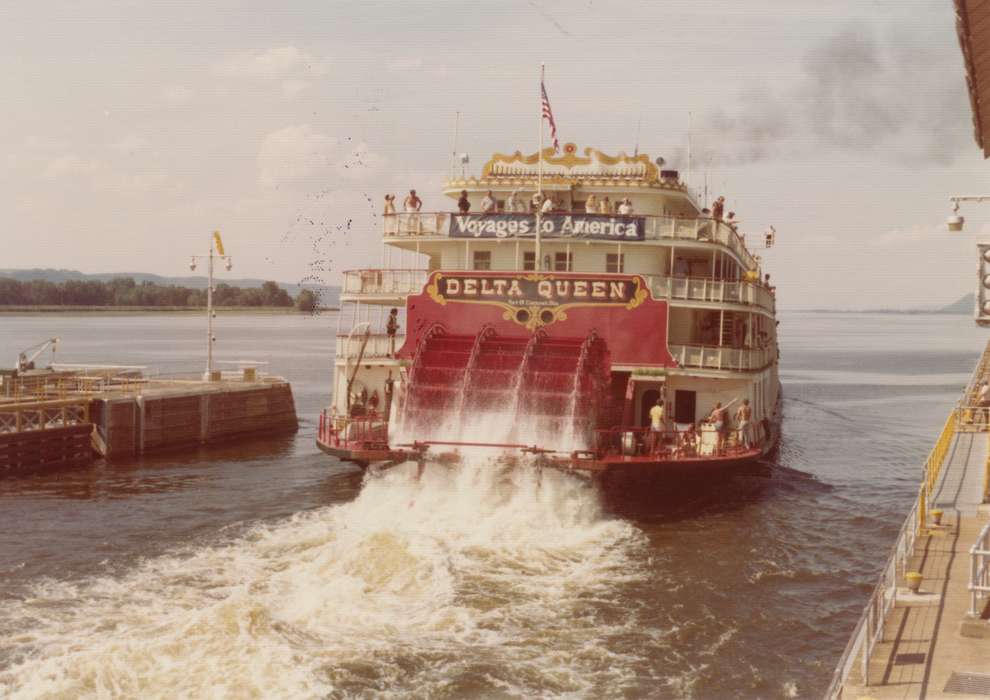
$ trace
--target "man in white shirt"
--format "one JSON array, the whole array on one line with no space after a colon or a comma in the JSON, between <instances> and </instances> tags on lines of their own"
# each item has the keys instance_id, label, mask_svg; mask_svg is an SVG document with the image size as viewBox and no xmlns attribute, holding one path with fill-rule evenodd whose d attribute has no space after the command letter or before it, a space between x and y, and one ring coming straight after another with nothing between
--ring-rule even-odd
<instances>
[{"instance_id":1,"label":"man in white shirt","mask_svg":"<svg viewBox=\"0 0 990 700\"><path fill-rule=\"evenodd\" d=\"M597 214L599 205L596 195L590 193L585 203L585 212L588 214Z\"/></svg>"},{"instance_id":2,"label":"man in white shirt","mask_svg":"<svg viewBox=\"0 0 990 700\"><path fill-rule=\"evenodd\" d=\"M481 204L482 212L485 214L492 214L496 213L497 207L497 202L493 195L492 191L488 191Z\"/></svg>"},{"instance_id":3,"label":"man in white shirt","mask_svg":"<svg viewBox=\"0 0 990 700\"><path fill-rule=\"evenodd\" d=\"M618 214L625 216L629 216L633 214L633 208L631 203L629 199L625 198L621 203L618 210Z\"/></svg>"},{"instance_id":4,"label":"man in white shirt","mask_svg":"<svg viewBox=\"0 0 990 700\"><path fill-rule=\"evenodd\" d=\"M541 206L540 210L542 214L547 214L552 211L554 206L554 202L552 196L547 195Z\"/></svg>"},{"instance_id":5,"label":"man in white shirt","mask_svg":"<svg viewBox=\"0 0 990 700\"><path fill-rule=\"evenodd\" d=\"M663 400L658 398L655 405L650 410L649 414L651 422L651 427L650 454L656 454L661 443L662 445L664 425L664 416L665 414Z\"/></svg>"}]
</instances>

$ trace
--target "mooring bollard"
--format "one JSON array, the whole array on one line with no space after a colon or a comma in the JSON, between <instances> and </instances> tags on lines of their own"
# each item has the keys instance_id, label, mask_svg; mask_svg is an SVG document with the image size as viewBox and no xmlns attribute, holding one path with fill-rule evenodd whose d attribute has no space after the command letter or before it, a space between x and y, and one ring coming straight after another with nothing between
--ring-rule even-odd
<instances>
[{"instance_id":1,"label":"mooring bollard","mask_svg":"<svg viewBox=\"0 0 990 700\"><path fill-rule=\"evenodd\" d=\"M922 582L923 576L920 572L907 572L905 575L906 584L908 589L913 593L918 593Z\"/></svg>"}]
</instances>

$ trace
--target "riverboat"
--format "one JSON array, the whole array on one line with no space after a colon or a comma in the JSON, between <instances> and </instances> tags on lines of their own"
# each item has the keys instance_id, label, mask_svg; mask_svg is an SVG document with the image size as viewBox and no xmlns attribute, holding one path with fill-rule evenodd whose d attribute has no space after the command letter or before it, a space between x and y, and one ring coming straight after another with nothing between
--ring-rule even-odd
<instances>
[{"instance_id":1,"label":"riverboat","mask_svg":"<svg viewBox=\"0 0 990 700\"><path fill-rule=\"evenodd\" d=\"M738 468L766 457L779 440L780 407L775 289L735 222L703 207L677 172L643 154L613 156L567 143L559 154L551 147L532 154L494 154L477 177L453 177L442 185L452 211L389 211L381 217L384 267L344 272L331 403L320 416L317 444L326 453L362 466L458 459L467 449L489 447L531 456L538 463L607 482L663 482L672 476ZM659 403L664 412L658 431L650 413ZM743 422L736 412L745 401L750 418ZM718 404L724 409L720 420L709 420ZM759 235L759 246L772 245L772 236Z\"/></svg>"}]
</instances>

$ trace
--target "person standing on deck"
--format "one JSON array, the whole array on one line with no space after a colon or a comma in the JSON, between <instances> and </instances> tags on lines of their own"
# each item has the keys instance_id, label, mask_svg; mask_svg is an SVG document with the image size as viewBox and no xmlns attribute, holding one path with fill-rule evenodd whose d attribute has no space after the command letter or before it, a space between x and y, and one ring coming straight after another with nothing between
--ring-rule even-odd
<instances>
[{"instance_id":1,"label":"person standing on deck","mask_svg":"<svg viewBox=\"0 0 990 700\"><path fill-rule=\"evenodd\" d=\"M598 202L597 198L595 194L590 194L587 199L585 203L585 214L594 214L598 213Z\"/></svg>"},{"instance_id":2,"label":"person standing on deck","mask_svg":"<svg viewBox=\"0 0 990 700\"><path fill-rule=\"evenodd\" d=\"M742 403L736 411L735 416L740 444L747 449L752 448L752 440L750 434L750 424L752 417L752 409L748 399L744 399Z\"/></svg>"},{"instance_id":3,"label":"person standing on deck","mask_svg":"<svg viewBox=\"0 0 990 700\"><path fill-rule=\"evenodd\" d=\"M386 421L389 421L391 407L394 391L394 381L391 370L389 370L388 375L384 383L384 416Z\"/></svg>"},{"instance_id":4,"label":"person standing on deck","mask_svg":"<svg viewBox=\"0 0 990 700\"><path fill-rule=\"evenodd\" d=\"M466 190L462 190L459 197L457 204L459 210L461 214L467 214L469 211L471 206L468 198L468 194Z\"/></svg>"},{"instance_id":5,"label":"person standing on deck","mask_svg":"<svg viewBox=\"0 0 990 700\"><path fill-rule=\"evenodd\" d=\"M554 201L552 196L548 195L544 200L540 208L541 214L548 214L552 212L554 207Z\"/></svg>"},{"instance_id":6,"label":"person standing on deck","mask_svg":"<svg viewBox=\"0 0 990 700\"><path fill-rule=\"evenodd\" d=\"M514 190L509 195L506 200L504 207L504 211L510 213L514 213L518 211L521 203L518 200L518 190Z\"/></svg>"},{"instance_id":7,"label":"person standing on deck","mask_svg":"<svg viewBox=\"0 0 990 700\"><path fill-rule=\"evenodd\" d=\"M712 218L717 221L721 221L723 217L724 207L724 197L720 195L713 204L712 209Z\"/></svg>"},{"instance_id":8,"label":"person standing on deck","mask_svg":"<svg viewBox=\"0 0 990 700\"><path fill-rule=\"evenodd\" d=\"M977 404L980 410L978 410L977 414L979 422L990 422L988 419L988 408L990 408L990 382L984 381L978 392L977 399Z\"/></svg>"},{"instance_id":9,"label":"person standing on deck","mask_svg":"<svg viewBox=\"0 0 990 700\"><path fill-rule=\"evenodd\" d=\"M729 418L728 407L738 399L733 399L730 403L723 407L721 402L717 402L709 417L709 421L714 427L716 434L716 454L721 454L724 450L726 438L729 430Z\"/></svg>"},{"instance_id":10,"label":"person standing on deck","mask_svg":"<svg viewBox=\"0 0 990 700\"><path fill-rule=\"evenodd\" d=\"M396 335L399 328L398 315L398 308L392 308L389 314L386 326L386 332L389 344L389 356L394 358L395 354Z\"/></svg>"},{"instance_id":11,"label":"person standing on deck","mask_svg":"<svg viewBox=\"0 0 990 700\"><path fill-rule=\"evenodd\" d=\"M395 194L385 194L385 203L383 213L386 216L390 216L396 214L395 203Z\"/></svg>"},{"instance_id":12,"label":"person standing on deck","mask_svg":"<svg viewBox=\"0 0 990 700\"><path fill-rule=\"evenodd\" d=\"M658 398L655 404L651 409L649 413L651 424L650 454L657 454L659 448L663 441L664 421L665 413L663 400Z\"/></svg>"},{"instance_id":13,"label":"person standing on deck","mask_svg":"<svg viewBox=\"0 0 990 700\"><path fill-rule=\"evenodd\" d=\"M611 214L611 205L610 200L608 196L599 201L599 214Z\"/></svg>"},{"instance_id":14,"label":"person standing on deck","mask_svg":"<svg viewBox=\"0 0 990 700\"><path fill-rule=\"evenodd\" d=\"M415 189L410 190L409 194L404 201L404 210L407 212L419 212L422 206L422 200L417 195Z\"/></svg>"},{"instance_id":15,"label":"person standing on deck","mask_svg":"<svg viewBox=\"0 0 990 700\"><path fill-rule=\"evenodd\" d=\"M493 195L493 191L489 190L483 199L481 204L482 212L485 214L493 214L497 213L497 201Z\"/></svg>"},{"instance_id":16,"label":"person standing on deck","mask_svg":"<svg viewBox=\"0 0 990 700\"><path fill-rule=\"evenodd\" d=\"M422 206L422 200L416 195L416 190L412 189L404 200L403 206L406 213L407 225L410 233L420 234L420 219L418 213Z\"/></svg>"}]
</instances>

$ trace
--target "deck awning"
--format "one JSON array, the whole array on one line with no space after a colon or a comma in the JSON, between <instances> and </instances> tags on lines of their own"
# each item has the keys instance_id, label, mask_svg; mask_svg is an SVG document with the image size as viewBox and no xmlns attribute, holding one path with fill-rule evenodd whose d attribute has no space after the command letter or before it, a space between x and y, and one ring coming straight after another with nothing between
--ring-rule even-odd
<instances>
[{"instance_id":1,"label":"deck awning","mask_svg":"<svg viewBox=\"0 0 990 700\"><path fill-rule=\"evenodd\" d=\"M957 22L957 32L964 59L967 75L966 79L971 103L975 139L978 145L983 151L985 158L990 157L990 0L954 0L956 8Z\"/></svg>"}]
</instances>

